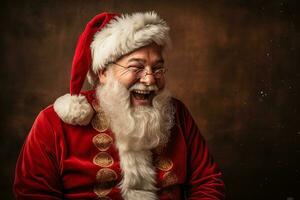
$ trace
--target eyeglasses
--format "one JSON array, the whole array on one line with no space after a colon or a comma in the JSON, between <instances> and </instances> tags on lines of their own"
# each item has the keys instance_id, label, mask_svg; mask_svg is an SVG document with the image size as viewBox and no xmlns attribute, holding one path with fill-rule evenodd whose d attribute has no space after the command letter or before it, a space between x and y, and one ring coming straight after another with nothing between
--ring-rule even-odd
<instances>
[{"instance_id":1,"label":"eyeglasses","mask_svg":"<svg viewBox=\"0 0 300 200\"><path fill-rule=\"evenodd\" d=\"M167 69L162 66L164 65L160 64L159 66L154 66L152 71L154 72L150 73L148 72L143 64L139 63L139 66L134 66L126 67L119 64L115 62L112 62L112 64L114 64L119 67L121 67L125 70L123 74L128 73L129 73L134 76L138 79L144 78L148 75L152 75L157 79L159 79L165 76L163 75L166 73Z\"/></svg>"}]
</instances>

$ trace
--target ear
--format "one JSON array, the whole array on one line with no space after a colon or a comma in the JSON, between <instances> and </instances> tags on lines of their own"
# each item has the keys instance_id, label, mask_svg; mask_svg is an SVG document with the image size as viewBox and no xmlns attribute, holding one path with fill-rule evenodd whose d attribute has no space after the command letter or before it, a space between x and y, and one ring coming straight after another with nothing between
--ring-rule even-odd
<instances>
[{"instance_id":1,"label":"ear","mask_svg":"<svg viewBox=\"0 0 300 200\"><path fill-rule=\"evenodd\" d=\"M99 82L100 84L104 84L106 82L107 78L107 70L105 69L101 69L103 70L100 70L98 74Z\"/></svg>"}]
</instances>

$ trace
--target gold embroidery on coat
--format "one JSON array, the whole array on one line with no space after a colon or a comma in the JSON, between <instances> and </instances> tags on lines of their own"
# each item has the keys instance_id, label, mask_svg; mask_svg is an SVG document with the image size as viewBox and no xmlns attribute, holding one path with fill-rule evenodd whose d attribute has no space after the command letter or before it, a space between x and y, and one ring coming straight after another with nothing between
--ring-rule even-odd
<instances>
[{"instance_id":1,"label":"gold embroidery on coat","mask_svg":"<svg viewBox=\"0 0 300 200\"><path fill-rule=\"evenodd\" d=\"M103 168L101 169L97 172L96 177L97 183L104 183L111 182L117 180L117 173L113 170L109 168Z\"/></svg>"},{"instance_id":2,"label":"gold embroidery on coat","mask_svg":"<svg viewBox=\"0 0 300 200\"><path fill-rule=\"evenodd\" d=\"M95 185L94 189L94 193L95 193L100 197L104 197L111 192L112 188L104 189L100 186L99 185Z\"/></svg>"},{"instance_id":3,"label":"gold embroidery on coat","mask_svg":"<svg viewBox=\"0 0 300 200\"><path fill-rule=\"evenodd\" d=\"M93 162L93 163L102 167L109 167L113 165L114 161L111 155L105 152L101 152L99 153L94 157Z\"/></svg>"},{"instance_id":4,"label":"gold embroidery on coat","mask_svg":"<svg viewBox=\"0 0 300 200\"><path fill-rule=\"evenodd\" d=\"M106 196L102 196L104 197L97 197L96 200L110 200L112 199Z\"/></svg>"},{"instance_id":5,"label":"gold embroidery on coat","mask_svg":"<svg viewBox=\"0 0 300 200\"><path fill-rule=\"evenodd\" d=\"M168 171L172 169L173 165L173 163L171 159L159 156L159 157L156 158L155 162L155 166L159 169L163 171Z\"/></svg>"},{"instance_id":6,"label":"gold embroidery on coat","mask_svg":"<svg viewBox=\"0 0 300 200\"><path fill-rule=\"evenodd\" d=\"M101 151L105 151L109 149L113 141L113 140L108 134L102 133L101 134L97 134L97 135L93 137L93 142L97 148Z\"/></svg>"},{"instance_id":7,"label":"gold embroidery on coat","mask_svg":"<svg viewBox=\"0 0 300 200\"><path fill-rule=\"evenodd\" d=\"M98 171L96 177L96 184L94 188L94 192L100 197L104 197L111 192L112 188L116 185L117 177L117 175L115 171L111 169L107 168L103 168Z\"/></svg>"},{"instance_id":8,"label":"gold embroidery on coat","mask_svg":"<svg viewBox=\"0 0 300 200\"><path fill-rule=\"evenodd\" d=\"M174 175L174 173L170 171L171 172L167 172L163 175L162 186L165 187L176 184L178 182L178 178L177 177L175 173Z\"/></svg>"},{"instance_id":9,"label":"gold embroidery on coat","mask_svg":"<svg viewBox=\"0 0 300 200\"><path fill-rule=\"evenodd\" d=\"M109 121L105 114L105 113L101 108L101 107L97 105L98 106L93 105L96 103L92 103L93 106L96 111L96 113L93 118L91 122L92 127L98 131L101 132L103 132L108 129L109 125Z\"/></svg>"}]
</instances>

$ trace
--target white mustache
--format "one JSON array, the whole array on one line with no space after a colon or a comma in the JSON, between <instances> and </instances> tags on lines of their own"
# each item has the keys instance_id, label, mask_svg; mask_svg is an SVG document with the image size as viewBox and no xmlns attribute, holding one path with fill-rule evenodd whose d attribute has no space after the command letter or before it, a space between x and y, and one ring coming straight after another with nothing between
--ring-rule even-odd
<instances>
[{"instance_id":1,"label":"white mustache","mask_svg":"<svg viewBox=\"0 0 300 200\"><path fill-rule=\"evenodd\" d=\"M150 91L154 91L154 92L158 91L158 87L155 85L150 85L148 86L141 83L138 83L134 84L131 88L130 86L129 91L138 90Z\"/></svg>"}]
</instances>

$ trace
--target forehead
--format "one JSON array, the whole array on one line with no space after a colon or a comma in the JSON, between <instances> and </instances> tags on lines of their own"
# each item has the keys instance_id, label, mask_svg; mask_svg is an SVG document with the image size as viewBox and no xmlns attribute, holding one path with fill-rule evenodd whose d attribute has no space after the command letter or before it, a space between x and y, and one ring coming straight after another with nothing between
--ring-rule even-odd
<instances>
[{"instance_id":1,"label":"forehead","mask_svg":"<svg viewBox=\"0 0 300 200\"><path fill-rule=\"evenodd\" d=\"M162 46L160 46L155 43L152 43L148 45L140 48L120 58L119 61L127 62L131 60L133 58L144 60L147 62L155 62L162 59L163 58L162 53Z\"/></svg>"}]
</instances>

